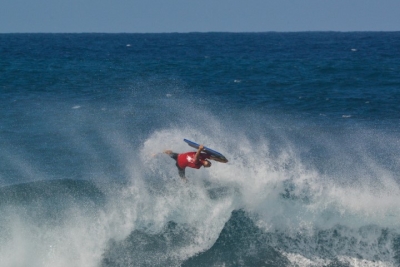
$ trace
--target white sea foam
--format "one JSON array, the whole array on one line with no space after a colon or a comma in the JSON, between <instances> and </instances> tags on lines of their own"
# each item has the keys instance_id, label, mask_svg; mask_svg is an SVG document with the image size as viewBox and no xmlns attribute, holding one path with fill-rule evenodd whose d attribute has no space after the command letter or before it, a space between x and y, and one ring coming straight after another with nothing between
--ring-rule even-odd
<instances>
[{"instance_id":1,"label":"white sea foam","mask_svg":"<svg viewBox=\"0 0 400 267\"><path fill-rule=\"evenodd\" d=\"M357 168L347 170L348 178L359 182L346 184L336 177L320 173L315 166L306 165L293 147L293 140L287 139L278 154L272 151L268 139L260 138L257 142L249 140L237 131L228 132L214 124L215 131L224 135L212 134L205 136L200 132L191 128L175 129L167 129L156 132L144 143L142 154L145 161L151 160L149 155L163 149L172 148L178 152L190 150L181 139L189 138L217 149L226 148L222 152L230 159L228 164L214 163L212 168L198 171L187 170L191 183L204 179L216 184L232 189L225 197L224 202L228 199L232 204L225 207L224 214L236 209L243 209L252 214L258 226L267 233L285 233L287 240L283 242L278 239L271 241L277 247L287 247L287 253L294 253L304 258L306 262L317 256L310 254L307 246L313 247L320 241L317 237L321 231L335 232L348 238L331 251L332 255L345 258L353 266L357 266L361 261L354 260L361 255L366 266L392 266L393 254L391 241L394 236L388 237L379 246L378 241L384 238L380 229L399 229L400 199L400 190L392 173L381 168L375 160L364 155L363 164L367 164L373 171L370 177L357 177ZM157 166L169 164L169 168L164 170L171 179L177 179L176 169L171 159L160 156L152 166L154 172L157 172ZM291 245L292 240L298 239L299 233L302 237L299 242L306 242L301 246ZM227 149L224 145L226 138L236 141ZM330 158L332 164L340 163L341 158ZM330 236L326 242L337 242L334 236ZM372 181L378 177L380 185L367 182ZM362 146L364 139L359 135L358 144ZM365 245L348 246L355 241ZM202 199L202 205L206 204L208 199ZM374 257L378 257L381 261L376 261ZM363 150L359 148L360 157Z\"/></svg>"},{"instance_id":2,"label":"white sea foam","mask_svg":"<svg viewBox=\"0 0 400 267\"><path fill-rule=\"evenodd\" d=\"M246 135L246 127L239 128L233 123L223 123L211 116L207 116L207 123L200 129L190 123L177 127L173 126L155 131L144 141L139 152L132 148L127 134L121 129L105 131L105 127L98 133L112 155L118 155L117 159L125 170L128 182L126 186L106 190L106 204L100 209L89 213L82 207L72 205L65 211L59 223L54 224L32 219L25 209L3 210L2 228L0 246L1 266L99 266L109 248L110 241L123 242L136 230L152 235L163 232L167 224L172 221L183 227L182 242L166 249L161 255L154 256L154 260L173 260L178 263L212 247L234 210L243 209L267 236L271 246L278 248L292 263L301 266L317 266L321 262L327 262L332 255L354 266L391 266L393 257L391 242L395 233L400 227L400 191L392 172L382 167L376 159L364 153L368 139L361 135L356 135L357 153L362 168L369 168L370 176L357 177L359 167L346 169L347 176L340 179L331 173L321 173L317 166L307 163L298 151L299 143L272 121L268 127L258 125L253 129L262 129L278 139L272 139L261 130L256 138ZM182 138L188 138L216 149L228 157L229 162L225 164L215 162L210 169L186 170L189 181L186 185L180 180L173 160L160 152L168 148L178 152L193 150L183 142ZM328 141L323 143L334 156L329 158L331 164L340 166L347 153L354 153L345 145L327 138L321 138ZM105 163L99 151L93 148L91 144L74 136L73 146L93 159ZM332 242L328 256L314 249L321 241ZM382 241L382 229L388 229L387 237ZM331 150L332 143L334 148L340 146L342 150ZM342 183L347 179L352 179L353 183ZM40 211L46 207L32 207ZM342 235L342 239L335 239L335 235ZM357 260L357 255L362 256L364 260ZM210 194L214 189L221 193ZM374 263L374 256L381 257ZM386 251L387 255L379 255Z\"/></svg>"},{"instance_id":3,"label":"white sea foam","mask_svg":"<svg viewBox=\"0 0 400 267\"><path fill-rule=\"evenodd\" d=\"M282 252L294 266L305 267L310 267L329 266L329 264L335 264L332 260L320 258L316 257L312 259L307 258L299 254ZM338 260L340 263L352 266L375 267L392 267L397 266L390 262L387 262L371 260L363 260L356 257L338 257Z\"/></svg>"}]
</instances>

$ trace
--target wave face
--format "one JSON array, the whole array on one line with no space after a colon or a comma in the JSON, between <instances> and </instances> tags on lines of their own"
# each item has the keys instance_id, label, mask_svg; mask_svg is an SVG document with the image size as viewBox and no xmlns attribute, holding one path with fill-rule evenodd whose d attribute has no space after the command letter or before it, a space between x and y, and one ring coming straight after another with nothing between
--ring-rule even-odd
<instances>
[{"instance_id":1,"label":"wave face","mask_svg":"<svg viewBox=\"0 0 400 267\"><path fill-rule=\"evenodd\" d=\"M398 118L399 54L386 44L398 44L398 33L360 33L222 34L74 35L0 35L0 56L4 56L1 105L0 144L0 266L82 266L87 267L162 266L398 266L400 262L400 210ZM230 160L226 164L214 162L210 169L187 169L188 184L180 180L174 161L161 152L168 149L178 152L192 151L183 138L204 144L224 154Z\"/></svg>"}]
</instances>

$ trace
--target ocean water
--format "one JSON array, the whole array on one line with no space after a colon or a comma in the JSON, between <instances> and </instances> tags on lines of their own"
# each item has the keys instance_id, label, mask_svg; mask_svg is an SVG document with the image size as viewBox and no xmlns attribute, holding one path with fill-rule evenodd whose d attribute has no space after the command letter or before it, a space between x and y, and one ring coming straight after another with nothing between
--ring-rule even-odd
<instances>
[{"instance_id":1,"label":"ocean water","mask_svg":"<svg viewBox=\"0 0 400 267\"><path fill-rule=\"evenodd\" d=\"M0 266L52 266L112 267L144 266L400 266L400 32L311 32L304 33L82 34L0 34ZM215 162L210 169L187 169L188 184L180 180L174 162L161 152L166 149L182 152L193 151L183 142L184 137L222 152L230 161L225 164Z\"/></svg>"}]
</instances>

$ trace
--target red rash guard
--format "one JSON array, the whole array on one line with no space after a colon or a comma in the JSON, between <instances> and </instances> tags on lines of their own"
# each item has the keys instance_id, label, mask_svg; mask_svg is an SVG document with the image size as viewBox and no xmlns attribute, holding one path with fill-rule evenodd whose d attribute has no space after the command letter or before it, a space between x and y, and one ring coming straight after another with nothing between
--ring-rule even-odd
<instances>
[{"instance_id":1,"label":"red rash guard","mask_svg":"<svg viewBox=\"0 0 400 267\"><path fill-rule=\"evenodd\" d=\"M198 169L203 166L202 164L202 160L203 161L210 158L210 156L206 154L201 153L199 156L199 160L196 162L195 163L195 158L196 152L186 152L188 153L179 154L177 158L177 162L178 166L182 169L184 169L187 167L194 168Z\"/></svg>"}]
</instances>

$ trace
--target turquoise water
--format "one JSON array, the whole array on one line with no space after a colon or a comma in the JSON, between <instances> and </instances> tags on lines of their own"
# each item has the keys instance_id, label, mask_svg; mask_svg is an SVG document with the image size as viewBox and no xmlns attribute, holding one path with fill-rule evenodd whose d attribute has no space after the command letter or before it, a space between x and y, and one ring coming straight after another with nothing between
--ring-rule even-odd
<instances>
[{"instance_id":1,"label":"turquoise water","mask_svg":"<svg viewBox=\"0 0 400 267\"><path fill-rule=\"evenodd\" d=\"M356 33L313 32L307 33L236 33L146 34L0 34L0 207L2 215L0 225L0 265L9 266L363 266L395 266L399 264L400 164L399 160L400 46L399 33ZM226 164L216 163L209 169L187 170L189 183L183 185L172 160L158 152L168 148L180 153L192 150L183 142L184 137L222 152L230 161Z\"/></svg>"}]
</instances>

